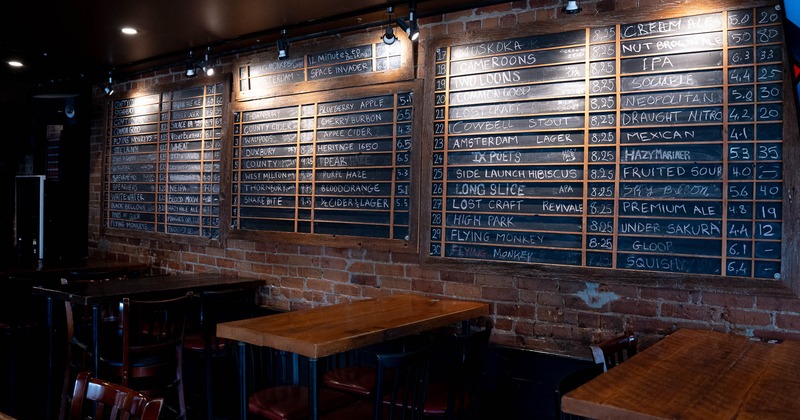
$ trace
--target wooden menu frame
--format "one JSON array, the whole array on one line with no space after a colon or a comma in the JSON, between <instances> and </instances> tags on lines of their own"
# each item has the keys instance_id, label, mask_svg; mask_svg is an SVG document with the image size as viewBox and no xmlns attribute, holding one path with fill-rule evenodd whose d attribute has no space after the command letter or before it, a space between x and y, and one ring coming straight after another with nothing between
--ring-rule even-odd
<instances>
[{"instance_id":1,"label":"wooden menu frame","mask_svg":"<svg viewBox=\"0 0 800 420\"><path fill-rule=\"evenodd\" d=\"M800 293L800 262L794 251L798 245L796 221L800 215L792 201L798 186L798 160L800 153L794 98L788 76L787 57L784 44L782 94L783 109L782 124L783 164L781 258L780 281L776 281L720 275L604 268L559 264L518 262L436 256L431 256L432 232L432 184L433 168L427 164L422 177L421 257L426 267L447 270L463 270L486 273L503 273L509 275L523 275L527 277L553 278L562 277L566 274L588 280L617 281L626 283L661 284L701 285L705 287L740 287L744 290L751 288L762 293L767 289L776 294L785 294L785 285ZM440 87L437 83L437 49L444 48L522 38L593 28L698 15L723 11L769 6L774 6L776 2L722 1L699 1L683 2L674 1L651 8L641 8L630 11L600 13L590 16L565 17L553 22L537 22L529 28L521 28L439 37L426 42L426 90L426 121L436 121L445 117L436 112L435 93ZM434 153L434 143L438 128L434 129L434 123L428 123L429 127L424 127L427 153ZM424 159L430 163L433 155L429 154ZM726 96L724 106L727 113L728 101ZM723 49L726 59L728 50L726 45ZM617 66L621 59L617 56ZM617 123L616 130L621 130Z\"/></svg>"},{"instance_id":2,"label":"wooden menu frame","mask_svg":"<svg viewBox=\"0 0 800 420\"><path fill-rule=\"evenodd\" d=\"M336 38L329 41L317 43L301 43L289 46L288 57L284 60L278 60L277 53L273 50L242 57L233 63L233 101L241 101L336 89L410 80L414 77L414 62L412 42L404 37L398 37L391 46L385 45L381 39L383 30ZM392 57L387 67L387 53ZM265 78L273 78L268 84ZM391 52L385 53L388 48Z\"/></svg>"},{"instance_id":3,"label":"wooden menu frame","mask_svg":"<svg viewBox=\"0 0 800 420\"><path fill-rule=\"evenodd\" d=\"M225 149L223 172L230 175L224 178L223 191L228 192L230 205L222 209L223 219L231 221L226 237L230 239L237 239L318 245L388 250L418 253L418 178L420 141L419 128L422 124L421 98L421 83L414 81L378 85L264 99L253 101L233 103L229 109L225 126L230 128L226 140L230 146ZM236 186L238 173L236 150L244 147L237 144L236 136L245 136L236 132L237 124L234 114L294 108L302 105L302 109L313 110L314 133L318 131L316 124L324 115L316 115L318 103L357 101L363 98L397 95L403 92L410 92L413 96L412 130L410 134L411 145L409 151L410 161L407 167L412 170L410 176L404 183L408 183L408 234L406 239L397 239L343 234L309 233L294 231L298 223L306 223L297 216L304 208L295 208L295 215L285 222L296 226L289 232L234 227L238 219L232 211L240 203L235 199L238 192ZM298 173L314 171L315 176L325 168L316 168L317 156L314 152L314 167L285 167L286 171ZM302 182L317 190L319 183L315 177ZM274 201L266 205L268 213L278 211ZM286 200L298 200L296 191L288 196L284 196ZM270 219L276 216L253 216L252 222L259 218ZM391 187L395 191L397 181L392 174ZM318 203L314 196L309 195L315 209ZM314 151L318 151L316 133L313 142ZM396 103L389 111L396 113L399 107ZM263 149L272 148L277 151L277 146L266 145ZM394 162L389 169L396 170L398 165ZM312 226L315 221L312 210L311 220ZM348 212L345 208L338 207L341 212ZM389 137L395 141L397 134ZM396 126L399 121L392 121ZM261 200L271 200L267 197Z\"/></svg>"},{"instance_id":4,"label":"wooden menu frame","mask_svg":"<svg viewBox=\"0 0 800 420\"><path fill-rule=\"evenodd\" d=\"M230 99L230 79L227 73L215 76L132 90L113 95L104 105L105 125L106 129L102 149L102 186L99 207L101 211L100 224L100 234L145 239L164 237L170 241L194 244L220 243L223 238L225 220L219 215L224 205L224 192L219 189L224 174L218 169L224 167L223 161L226 144L224 137L224 114ZM136 149L119 150L121 157L129 157L142 162L135 156L181 152L182 147L171 148L170 143L184 141L171 138L171 133L183 130L169 125L172 118L143 123L136 120L138 111L114 114L114 104L119 101L131 101L130 109L139 107L135 100L146 97L159 98L159 102L148 103L141 108L147 108L145 115L159 117L161 113L187 112L184 122L197 133L196 121L201 121L205 118L216 118L214 127L202 127L200 137L186 138L187 143L198 142L203 144L200 149L185 149L200 153L200 160L186 161L187 165L198 164L201 168L198 181L192 183L185 191L197 188L196 194L212 199L203 210L202 198L193 206L201 208L198 213L178 212L178 218L198 218L198 234L179 234L133 228L115 227L110 224L112 210L110 202L115 188L113 184L122 182L120 191L138 189L140 185L148 188L152 184L154 188L146 194L170 193L170 172L157 168L146 174L148 179L140 178L140 172L126 173L120 172L124 177L115 180L113 171L114 147L125 146L112 144L116 124L130 126L157 124L167 124L150 135L154 138L141 143L130 142L133 147L140 145L148 147L147 151ZM188 108L181 110L162 110L160 101L175 92L204 89L208 87L220 88L214 94L217 116L189 116L193 110ZM163 223L168 224L168 199L162 202L149 200L137 211L138 206L119 211L139 213L130 215L134 224L137 217L147 219L153 214L151 223L157 223L159 217L163 217ZM218 219L214 235L201 233L211 225L202 220L206 216ZM149 211L151 203L155 207L162 205L165 209ZM130 123L114 119L133 117ZM220 210L216 213L207 211L208 207L215 207ZM211 106L205 101L201 108L192 107L197 110ZM187 203L185 208L175 210L195 210ZM208 163L217 168L208 168L201 166Z\"/></svg>"}]
</instances>

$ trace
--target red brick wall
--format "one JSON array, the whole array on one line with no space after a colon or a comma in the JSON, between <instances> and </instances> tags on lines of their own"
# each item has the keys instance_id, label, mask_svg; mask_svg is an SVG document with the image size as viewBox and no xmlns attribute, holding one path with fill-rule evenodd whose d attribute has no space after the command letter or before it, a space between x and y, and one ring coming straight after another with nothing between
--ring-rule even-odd
<instances>
[{"instance_id":1,"label":"red brick wall","mask_svg":"<svg viewBox=\"0 0 800 420\"><path fill-rule=\"evenodd\" d=\"M428 295L486 301L490 303L495 324L494 342L510 346L589 357L588 344L624 331L638 332L644 347L675 329L684 327L710 329L763 338L800 338L800 301L785 287L770 281L707 285L689 280L648 285L579 278L527 278L430 269L420 265L418 254L233 240L224 245L208 246L185 244L161 237L139 239L101 235L100 203L103 133L102 106L96 105L92 137L90 192L90 253L120 260L147 262L168 272L216 272L262 278L265 282L263 297L266 304L283 309L294 309L389 293L420 293ZM531 0L516 2L422 19L422 37L528 25L537 21L565 18L559 9L564 5L551 0ZM656 0L604 0L593 2L582 0L583 13L627 9L660 3ZM118 88L135 89L148 85L167 84L181 78L181 66L173 70L145 75ZM424 47L419 47L420 57L424 57ZM423 74L420 58L418 74ZM96 104L104 100L98 93ZM230 70L230 56L225 65Z\"/></svg>"}]
</instances>

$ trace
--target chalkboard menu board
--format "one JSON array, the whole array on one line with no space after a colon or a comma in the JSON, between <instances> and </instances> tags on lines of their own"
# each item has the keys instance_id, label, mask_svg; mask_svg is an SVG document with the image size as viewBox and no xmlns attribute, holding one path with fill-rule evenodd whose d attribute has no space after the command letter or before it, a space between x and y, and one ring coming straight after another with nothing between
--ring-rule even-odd
<instances>
[{"instance_id":1,"label":"chalkboard menu board","mask_svg":"<svg viewBox=\"0 0 800 420\"><path fill-rule=\"evenodd\" d=\"M280 61L273 52L246 57L235 64L235 99L240 100L278 96L289 94L346 87L368 85L382 81L399 81L413 79L412 66L405 62L410 59L411 45L409 41L399 38L390 46L381 41L382 32L339 39L334 42L306 48L293 46L289 50L289 57Z\"/></svg>"},{"instance_id":2,"label":"chalkboard menu board","mask_svg":"<svg viewBox=\"0 0 800 420\"><path fill-rule=\"evenodd\" d=\"M407 83L396 87L364 90L338 91L329 95L310 95L255 102L234 108L232 178L232 228L244 231L288 232L409 240L411 164L414 85Z\"/></svg>"},{"instance_id":3,"label":"chalkboard menu board","mask_svg":"<svg viewBox=\"0 0 800 420\"><path fill-rule=\"evenodd\" d=\"M145 232L153 232L214 238L219 236L219 204L221 133L224 101L222 84L211 84L172 91L116 100L111 103L108 110L109 131L107 135L104 208L106 227Z\"/></svg>"},{"instance_id":4,"label":"chalkboard menu board","mask_svg":"<svg viewBox=\"0 0 800 420\"><path fill-rule=\"evenodd\" d=\"M431 175L430 256L439 257L758 278L781 278L783 111L783 68L783 34L780 8L765 6L459 45L441 46L435 50L432 171Z\"/></svg>"}]
</instances>

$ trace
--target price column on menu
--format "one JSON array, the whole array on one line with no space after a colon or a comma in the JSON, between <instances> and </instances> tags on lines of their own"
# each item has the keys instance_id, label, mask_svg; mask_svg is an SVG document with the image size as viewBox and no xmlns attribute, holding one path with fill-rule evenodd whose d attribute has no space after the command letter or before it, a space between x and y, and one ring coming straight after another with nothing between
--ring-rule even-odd
<instances>
[{"instance_id":1,"label":"price column on menu","mask_svg":"<svg viewBox=\"0 0 800 420\"><path fill-rule=\"evenodd\" d=\"M395 239L410 240L410 225L411 221L410 212L411 204L410 200L411 182L411 151L413 142L412 133L413 109L413 95L409 93L396 94L395 139L395 146L394 191L393 220L391 237Z\"/></svg>"},{"instance_id":2,"label":"price column on menu","mask_svg":"<svg viewBox=\"0 0 800 420\"><path fill-rule=\"evenodd\" d=\"M615 204L618 168L616 164L618 153L617 147L618 131L616 127L618 119L617 70L617 34L616 27L588 28L587 64L588 68L588 108L585 163L584 177L586 181L585 228L586 235L584 245L586 251L585 266L612 268L614 260Z\"/></svg>"},{"instance_id":3,"label":"price column on menu","mask_svg":"<svg viewBox=\"0 0 800 420\"><path fill-rule=\"evenodd\" d=\"M409 240L411 157L412 93L391 94L336 101L299 104L280 107L260 107L234 112L233 187L232 213L234 229L282 232L293 232L384 238Z\"/></svg>"},{"instance_id":4,"label":"price column on menu","mask_svg":"<svg viewBox=\"0 0 800 420\"><path fill-rule=\"evenodd\" d=\"M219 185L222 100L222 85L210 85L162 93L159 156L158 209L158 232L216 238L219 236Z\"/></svg>"},{"instance_id":5,"label":"price column on menu","mask_svg":"<svg viewBox=\"0 0 800 420\"><path fill-rule=\"evenodd\" d=\"M764 278L780 278L782 199L782 123L783 37L781 12L773 6L732 11L727 13L728 72L727 77L728 90L727 129L728 184L726 262L724 267L728 275Z\"/></svg>"}]
</instances>

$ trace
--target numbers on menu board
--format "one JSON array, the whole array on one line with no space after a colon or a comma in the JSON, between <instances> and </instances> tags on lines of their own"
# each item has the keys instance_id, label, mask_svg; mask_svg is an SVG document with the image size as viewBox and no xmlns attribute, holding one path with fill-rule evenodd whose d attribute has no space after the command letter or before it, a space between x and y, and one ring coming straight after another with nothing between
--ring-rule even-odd
<instances>
[{"instance_id":1,"label":"numbers on menu board","mask_svg":"<svg viewBox=\"0 0 800 420\"><path fill-rule=\"evenodd\" d=\"M236 112L234 118L232 215L234 228L242 230L308 233L409 240L411 171L413 95L410 91L344 100L297 103L286 106L249 109Z\"/></svg>"},{"instance_id":2,"label":"numbers on menu board","mask_svg":"<svg viewBox=\"0 0 800 420\"><path fill-rule=\"evenodd\" d=\"M779 278L781 267L783 33L780 12L774 7L759 7L535 36L436 48L435 54L430 236L430 256L440 257L522 262L743 277Z\"/></svg>"},{"instance_id":3,"label":"numbers on menu board","mask_svg":"<svg viewBox=\"0 0 800 420\"><path fill-rule=\"evenodd\" d=\"M110 130L106 147L106 168L105 223L107 227L146 232L154 232L212 238L219 238L219 222L220 162L223 91L221 83L113 101L109 109Z\"/></svg>"}]
</instances>

